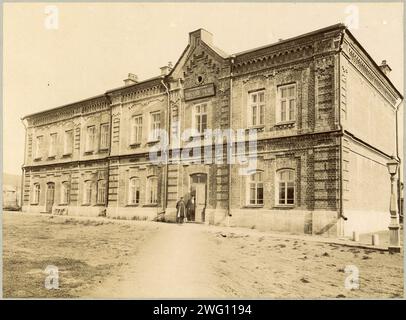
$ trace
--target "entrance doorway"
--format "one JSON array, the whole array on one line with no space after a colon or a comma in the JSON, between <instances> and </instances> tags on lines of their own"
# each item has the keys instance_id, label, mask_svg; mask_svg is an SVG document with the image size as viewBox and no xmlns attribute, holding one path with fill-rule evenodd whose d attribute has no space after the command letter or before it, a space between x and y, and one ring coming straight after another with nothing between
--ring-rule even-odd
<instances>
[{"instance_id":1,"label":"entrance doorway","mask_svg":"<svg viewBox=\"0 0 406 320\"><path fill-rule=\"evenodd\" d=\"M190 176L191 186L191 196L195 196L195 210L194 215L191 215L191 220L198 222L205 222L205 212L207 201L207 174L201 173L197 173Z\"/></svg>"},{"instance_id":2,"label":"entrance doorway","mask_svg":"<svg viewBox=\"0 0 406 320\"><path fill-rule=\"evenodd\" d=\"M51 213L52 211L52 207L54 203L55 188L55 184L51 182L47 184L46 201L46 206L45 210L47 213Z\"/></svg>"}]
</instances>

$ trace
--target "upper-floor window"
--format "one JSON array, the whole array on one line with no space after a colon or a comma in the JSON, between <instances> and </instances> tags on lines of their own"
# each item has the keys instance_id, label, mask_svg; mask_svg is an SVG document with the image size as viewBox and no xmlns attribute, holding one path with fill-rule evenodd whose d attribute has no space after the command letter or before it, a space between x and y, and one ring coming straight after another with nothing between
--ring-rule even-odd
<instances>
[{"instance_id":1,"label":"upper-floor window","mask_svg":"<svg viewBox=\"0 0 406 320\"><path fill-rule=\"evenodd\" d=\"M278 200L278 205L295 205L295 171L292 169L285 169L277 172Z\"/></svg>"},{"instance_id":2,"label":"upper-floor window","mask_svg":"<svg viewBox=\"0 0 406 320\"><path fill-rule=\"evenodd\" d=\"M86 180L84 183L84 188L83 199L82 203L86 205L88 205L91 203L93 184L91 180Z\"/></svg>"},{"instance_id":3,"label":"upper-floor window","mask_svg":"<svg viewBox=\"0 0 406 320\"><path fill-rule=\"evenodd\" d=\"M37 204L39 203L40 195L40 185L39 183L35 183L33 187L32 202L32 204Z\"/></svg>"},{"instance_id":4,"label":"upper-floor window","mask_svg":"<svg viewBox=\"0 0 406 320\"><path fill-rule=\"evenodd\" d=\"M288 84L290 85L278 86L278 96L277 109L276 107L277 113L277 122L287 122L294 121L296 116L296 88L295 84Z\"/></svg>"},{"instance_id":5,"label":"upper-floor window","mask_svg":"<svg viewBox=\"0 0 406 320\"><path fill-rule=\"evenodd\" d=\"M151 132L150 136L152 141L159 140L160 129L161 125L161 113L159 112L153 112L155 113L151 113Z\"/></svg>"},{"instance_id":6,"label":"upper-floor window","mask_svg":"<svg viewBox=\"0 0 406 320\"><path fill-rule=\"evenodd\" d=\"M41 156L41 152L43 141L43 136L41 135L42 136L37 136L36 139L35 151L34 156L36 158L41 158L42 154Z\"/></svg>"},{"instance_id":7,"label":"upper-floor window","mask_svg":"<svg viewBox=\"0 0 406 320\"><path fill-rule=\"evenodd\" d=\"M53 133L51 134L50 135L49 152L48 156L50 157L54 157L56 154L57 135L57 133Z\"/></svg>"},{"instance_id":8,"label":"upper-floor window","mask_svg":"<svg viewBox=\"0 0 406 320\"><path fill-rule=\"evenodd\" d=\"M193 119L194 123L193 127L198 133L203 134L204 132L207 128L207 104L203 103L205 104L199 104L194 106L194 115Z\"/></svg>"},{"instance_id":9,"label":"upper-floor window","mask_svg":"<svg viewBox=\"0 0 406 320\"><path fill-rule=\"evenodd\" d=\"M139 178L135 177L131 177L129 181L129 189L128 204L132 205L139 204L140 198L140 182Z\"/></svg>"},{"instance_id":10,"label":"upper-floor window","mask_svg":"<svg viewBox=\"0 0 406 320\"><path fill-rule=\"evenodd\" d=\"M87 128L86 135L86 139L85 152L89 152L94 150L95 138L95 133L96 129L95 126L88 126Z\"/></svg>"},{"instance_id":11,"label":"upper-floor window","mask_svg":"<svg viewBox=\"0 0 406 320\"><path fill-rule=\"evenodd\" d=\"M156 176L152 176L147 178L147 194L146 203L149 204L157 204L158 186L158 179Z\"/></svg>"},{"instance_id":12,"label":"upper-floor window","mask_svg":"<svg viewBox=\"0 0 406 320\"><path fill-rule=\"evenodd\" d=\"M69 202L69 182L66 181L61 183L61 199L60 203L63 204L68 204Z\"/></svg>"},{"instance_id":13,"label":"upper-floor window","mask_svg":"<svg viewBox=\"0 0 406 320\"><path fill-rule=\"evenodd\" d=\"M247 177L248 181L248 204L251 205L263 205L264 201L263 175L263 171L256 171L249 176Z\"/></svg>"},{"instance_id":14,"label":"upper-floor window","mask_svg":"<svg viewBox=\"0 0 406 320\"><path fill-rule=\"evenodd\" d=\"M107 149L109 146L109 124L107 123L105 123L100 125L100 149Z\"/></svg>"},{"instance_id":15,"label":"upper-floor window","mask_svg":"<svg viewBox=\"0 0 406 320\"><path fill-rule=\"evenodd\" d=\"M64 136L64 150L63 154L65 155L72 154L73 150L73 130L66 130Z\"/></svg>"},{"instance_id":16,"label":"upper-floor window","mask_svg":"<svg viewBox=\"0 0 406 320\"><path fill-rule=\"evenodd\" d=\"M142 115L136 115L138 116L133 116L131 119L131 136L130 143L133 144L140 143L142 138L142 119L143 121Z\"/></svg>"},{"instance_id":17,"label":"upper-floor window","mask_svg":"<svg viewBox=\"0 0 406 320\"><path fill-rule=\"evenodd\" d=\"M249 125L253 127L258 126L263 126L265 121L264 122L265 102L265 92L266 91L262 90L261 91L257 91L255 92L249 93L249 104L250 120Z\"/></svg>"},{"instance_id":18,"label":"upper-floor window","mask_svg":"<svg viewBox=\"0 0 406 320\"><path fill-rule=\"evenodd\" d=\"M102 180L98 180L97 185L97 203L100 204L105 204L106 198L106 182L103 178Z\"/></svg>"}]
</instances>

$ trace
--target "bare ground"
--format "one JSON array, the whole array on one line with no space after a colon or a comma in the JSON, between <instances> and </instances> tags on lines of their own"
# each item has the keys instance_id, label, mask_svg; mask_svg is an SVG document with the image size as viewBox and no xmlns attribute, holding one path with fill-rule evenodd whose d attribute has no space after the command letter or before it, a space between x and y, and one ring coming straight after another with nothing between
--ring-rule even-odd
<instances>
[{"instance_id":1,"label":"bare ground","mask_svg":"<svg viewBox=\"0 0 406 320\"><path fill-rule=\"evenodd\" d=\"M237 228L224 228L190 224L181 225L132 221L112 221L105 219L80 219L13 213L4 213L3 218L3 283L4 297L61 297L164 298L349 298L366 297L403 297L403 256L372 250L320 242L311 237L296 237L263 233L253 230ZM44 288L44 268L50 264L58 266L60 273L60 290L48 290ZM355 265L359 271L359 289L347 290L343 284L347 276L344 268L349 265Z\"/></svg>"}]
</instances>

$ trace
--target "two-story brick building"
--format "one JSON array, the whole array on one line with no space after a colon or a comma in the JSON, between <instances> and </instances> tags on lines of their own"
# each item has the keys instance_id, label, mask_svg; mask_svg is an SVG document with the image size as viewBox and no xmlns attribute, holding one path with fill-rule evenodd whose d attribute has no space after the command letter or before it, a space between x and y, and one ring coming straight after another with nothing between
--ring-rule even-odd
<instances>
[{"instance_id":1,"label":"two-story brick building","mask_svg":"<svg viewBox=\"0 0 406 320\"><path fill-rule=\"evenodd\" d=\"M396 115L402 96L389 80L387 73L390 69L386 64L378 66L344 25L340 24L230 56L214 46L211 33L201 29L190 33L188 45L175 65L161 68L161 76L142 81L130 76L122 87L107 91L99 96L24 117L26 129L26 154L23 169L23 210L67 214L86 214L153 219L163 215L168 220L174 220L176 203L182 195L187 199L194 195L196 202L195 221L252 227L267 230L336 235L385 229L389 223L388 203L390 186L386 163L396 152ZM238 135L241 148L227 140L227 132ZM229 161L231 155L237 155L246 161ZM170 161L154 161L153 154ZM255 150L248 147L248 141L255 142ZM210 129L216 131L214 137L209 136Z\"/></svg>"}]
</instances>

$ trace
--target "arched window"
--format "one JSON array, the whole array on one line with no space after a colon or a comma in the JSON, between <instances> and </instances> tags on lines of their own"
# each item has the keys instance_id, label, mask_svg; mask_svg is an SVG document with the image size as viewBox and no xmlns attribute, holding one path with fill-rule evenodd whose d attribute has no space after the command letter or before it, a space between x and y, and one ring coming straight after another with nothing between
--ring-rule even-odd
<instances>
[{"instance_id":1,"label":"arched window","mask_svg":"<svg viewBox=\"0 0 406 320\"><path fill-rule=\"evenodd\" d=\"M285 169L277 172L278 188L278 205L295 205L295 171L292 169Z\"/></svg>"},{"instance_id":2,"label":"arched window","mask_svg":"<svg viewBox=\"0 0 406 320\"><path fill-rule=\"evenodd\" d=\"M248 190L248 204L251 205L263 205L264 201L263 188L263 172L261 171L256 171L249 176L247 177L248 181L247 186Z\"/></svg>"},{"instance_id":3,"label":"arched window","mask_svg":"<svg viewBox=\"0 0 406 320\"><path fill-rule=\"evenodd\" d=\"M158 184L158 179L156 176L152 176L147 178L147 194L146 203L149 204L157 204Z\"/></svg>"},{"instance_id":4,"label":"arched window","mask_svg":"<svg viewBox=\"0 0 406 320\"><path fill-rule=\"evenodd\" d=\"M129 187L128 204L132 205L139 204L140 196L140 182L139 178L135 177L131 177L129 181Z\"/></svg>"},{"instance_id":5,"label":"arched window","mask_svg":"<svg viewBox=\"0 0 406 320\"><path fill-rule=\"evenodd\" d=\"M69 202L69 184L66 180L65 182L62 182L61 187L61 204L68 204Z\"/></svg>"},{"instance_id":6,"label":"arched window","mask_svg":"<svg viewBox=\"0 0 406 320\"><path fill-rule=\"evenodd\" d=\"M32 204L37 204L39 203L40 195L40 185L39 183L35 183L33 187L33 193L32 200Z\"/></svg>"},{"instance_id":7,"label":"arched window","mask_svg":"<svg viewBox=\"0 0 406 320\"><path fill-rule=\"evenodd\" d=\"M84 189L83 200L83 204L88 205L91 203L92 193L92 181L90 180L88 180L84 182Z\"/></svg>"},{"instance_id":8,"label":"arched window","mask_svg":"<svg viewBox=\"0 0 406 320\"><path fill-rule=\"evenodd\" d=\"M97 185L97 203L100 204L105 204L106 200L106 181L102 179L103 180L98 180Z\"/></svg>"}]
</instances>

